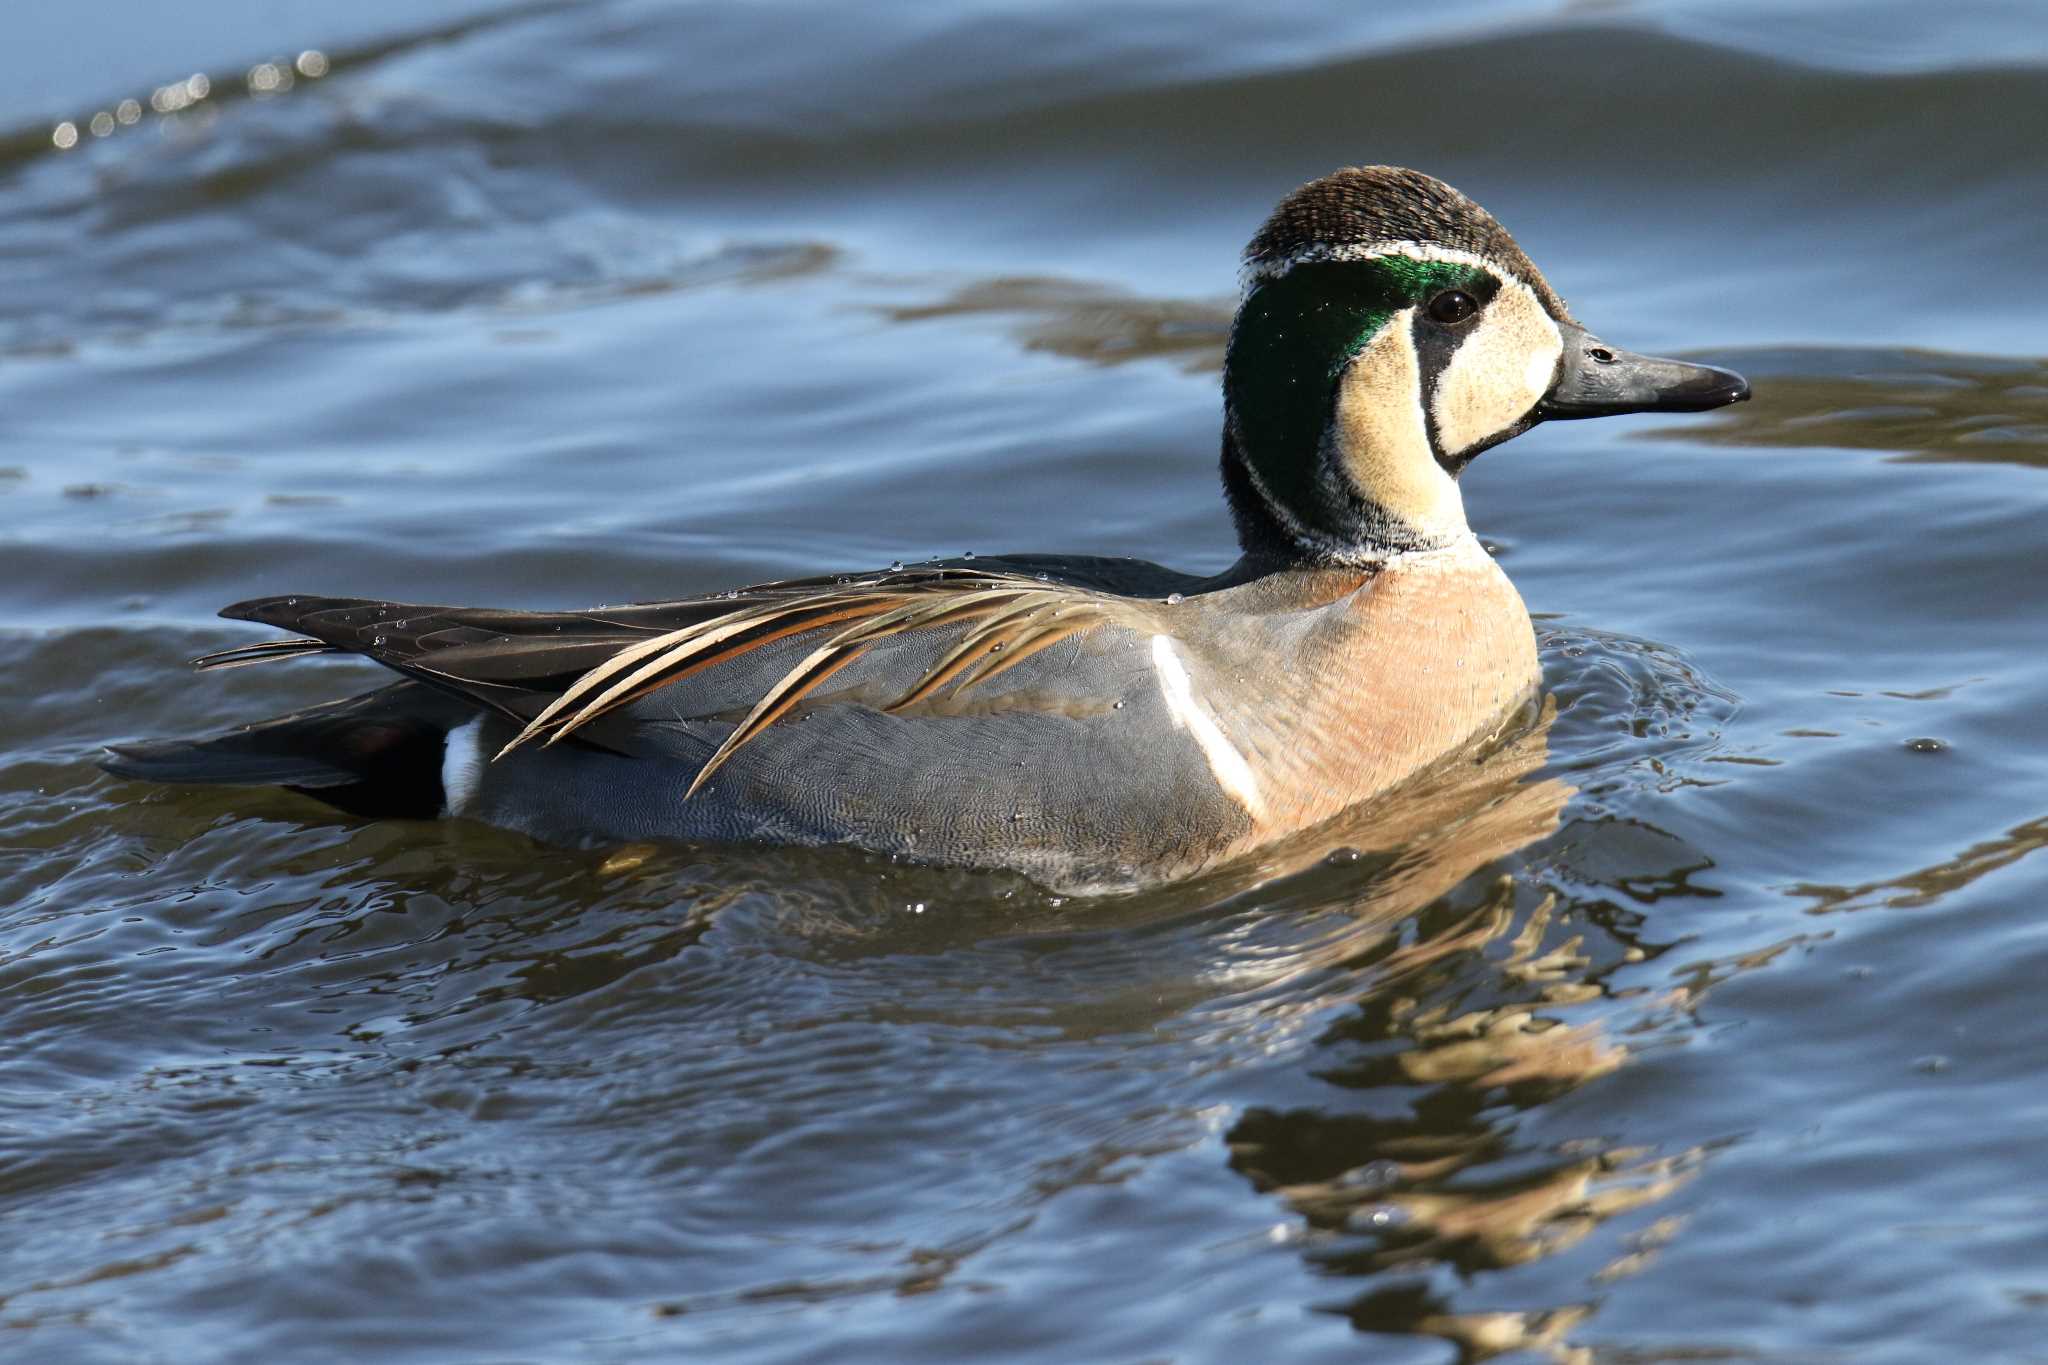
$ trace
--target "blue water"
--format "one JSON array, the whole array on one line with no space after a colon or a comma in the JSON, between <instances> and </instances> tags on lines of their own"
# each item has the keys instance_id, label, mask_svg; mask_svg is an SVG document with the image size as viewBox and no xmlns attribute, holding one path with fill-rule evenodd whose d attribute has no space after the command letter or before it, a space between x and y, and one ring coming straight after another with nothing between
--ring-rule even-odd
<instances>
[{"instance_id":1,"label":"blue water","mask_svg":"<svg viewBox=\"0 0 2048 1365\"><path fill-rule=\"evenodd\" d=\"M2040 1186L2048 764L2048 589L2039 548L2048 510L2048 247L2037 113L2048 99L2048 23L2031 3L1451 4L1393 14L1330 6L397 5L156 7L13 15L0 63L0 1038L0 1355L31 1360L1559 1360L1956 1361L2037 1355L2048 1304L2048 1195ZM1242 241L1293 184L1361 160L1415 164L1491 207L1602 336L1743 370L1757 399L1725 413L1544 427L1480 460L1464 482L1469 513L1538 616L1555 718L1498 763L1512 795L1448 792L1358 829L1312 870L1258 887L1211 881L1106 903L847 854L653 847L566 853L482 827L359 823L284 793L145 789L96 772L100 743L229 725L369 685L363 666L317 663L193 678L185 659L255 635L211 617L223 602L293 590L533 607L642 599L974 549L1136 554L1202 572L1235 556L1215 477L1218 359ZM251 69L311 50L328 73L252 92ZM207 98L160 115L149 96L199 72Z\"/></svg>"}]
</instances>

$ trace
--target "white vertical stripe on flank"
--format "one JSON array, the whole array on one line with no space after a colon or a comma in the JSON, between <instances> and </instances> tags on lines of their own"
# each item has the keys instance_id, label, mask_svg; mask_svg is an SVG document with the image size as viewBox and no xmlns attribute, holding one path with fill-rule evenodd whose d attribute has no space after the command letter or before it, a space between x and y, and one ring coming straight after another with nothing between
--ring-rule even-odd
<instances>
[{"instance_id":1,"label":"white vertical stripe on flank","mask_svg":"<svg viewBox=\"0 0 2048 1365\"><path fill-rule=\"evenodd\" d=\"M1152 638L1151 653L1166 704L1177 727L1187 730L1196 741L1220 786L1241 804L1256 821L1265 818L1265 807L1250 765L1193 695L1191 680L1169 637L1155 634Z\"/></svg>"}]
</instances>

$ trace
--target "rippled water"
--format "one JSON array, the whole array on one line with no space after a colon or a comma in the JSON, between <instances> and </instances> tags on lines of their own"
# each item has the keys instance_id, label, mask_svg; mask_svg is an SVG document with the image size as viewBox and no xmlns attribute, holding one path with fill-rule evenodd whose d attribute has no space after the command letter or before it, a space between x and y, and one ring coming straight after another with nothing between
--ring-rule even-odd
<instances>
[{"instance_id":1,"label":"rippled water","mask_svg":"<svg viewBox=\"0 0 2048 1365\"><path fill-rule=\"evenodd\" d=\"M1411 1360L1991 1360L2037 1353L2048 1315L2042 1023L2048 596L2039 549L2048 501L2048 249L2037 114L2048 97L2048 26L2031 3L1455 3L1387 15L1297 6L356 5L346 17L226 0L203 17L126 1L13 17L0 69L0 1293L0 1354L28 1359ZM1718 415L1545 427L1478 462L1467 504L1539 617L1553 710L1539 734L1256 877L1064 904L1020 881L898 867L854 854L640 848L566 853L483 827L357 823L287 794L144 789L96 773L102 741L193 731L341 694L374 676L344 663L191 678L186 658L250 636L210 618L222 602L289 589L537 607L651 597L971 549L1130 553L1211 571L1234 556L1215 481L1216 366L1238 247L1280 192L1339 163L1414 163L1500 213L1589 324L1624 346L1684 350L1749 374L1757 401ZM208 97L167 116L149 98L199 72Z\"/></svg>"}]
</instances>

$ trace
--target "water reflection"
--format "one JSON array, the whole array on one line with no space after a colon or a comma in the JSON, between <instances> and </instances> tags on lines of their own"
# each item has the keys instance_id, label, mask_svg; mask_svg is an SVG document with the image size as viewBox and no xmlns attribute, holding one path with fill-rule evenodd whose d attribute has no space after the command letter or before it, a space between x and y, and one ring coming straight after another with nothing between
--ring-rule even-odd
<instances>
[{"instance_id":1,"label":"water reflection","mask_svg":"<svg viewBox=\"0 0 2048 1365\"><path fill-rule=\"evenodd\" d=\"M2000 836L1973 845L1954 856L1931 865L1891 877L1848 886L1800 883L1787 888L1793 896L1811 900L1811 914L1872 908L1921 909L1932 907L1983 878L2011 866L2048 845L2048 816L2014 826Z\"/></svg>"},{"instance_id":2,"label":"water reflection","mask_svg":"<svg viewBox=\"0 0 2048 1365\"><path fill-rule=\"evenodd\" d=\"M1640 1048L1692 1027L1685 993L1644 988L1638 967L1674 946L1644 937L1645 904L1719 894L1696 879L1712 863L1677 834L1612 816L1558 822L1569 787L1547 778L1477 810L1440 841L1425 834L1431 815L1421 813L1407 848L1349 902L1353 933L1311 955L1320 966L1341 965L1351 998L1332 1016L1333 990L1312 1001L1321 1027L1300 1070L1329 1092L1320 1104L1246 1107L1227 1135L1230 1167L1304 1221L1303 1256L1322 1277L1361 1282L1358 1294L1323 1306L1367 1332L1433 1336L1455 1344L1463 1361L1521 1349L1563 1360L1591 1359L1569 1337L1595 1309L1599 1287L1645 1268L1684 1225L1679 1213L1652 1214L1698 1173L1710 1147L1704 1142L1664 1151L1620 1144L1598 1132L1557 1133L1557 1101L1626 1067ZM1491 1303L1503 1293L1494 1276L1532 1306L1514 1311L1466 1309L1444 1271ZM1541 760L1548 725L1504 754L1508 766ZM1619 652L1616 675L1641 664L1649 648ZM1713 742L1712 723L1685 728L1692 744ZM1635 709L1672 710L1670 695ZM1710 689L1677 710L1692 716ZM1627 706L1608 716L1629 724Z\"/></svg>"},{"instance_id":3,"label":"water reflection","mask_svg":"<svg viewBox=\"0 0 2048 1365\"><path fill-rule=\"evenodd\" d=\"M1543 1348L1568 1359L1562 1336L1592 1309L1577 1296L1521 1311L1457 1312L1436 1271L1453 1269L1464 1280L1531 1265L1573 1249L1611 1220L1652 1208L1684 1186L1701 1167L1703 1145L1662 1153L1614 1145L1597 1134L1533 1144L1519 1134L1527 1120L1560 1098L1627 1065L1632 1052L1616 1034L1642 1025L1641 1009L1618 1011L1604 980L1617 966L1641 957L1634 945L1591 929L1569 900L1503 878L1465 902L1456 896L1422 912L1415 939L1378 962L1372 988L1318 1038L1309 1072L1338 1092L1327 1105L1246 1111L1228 1135L1232 1167L1258 1188L1284 1201L1311 1229L1304 1255L1324 1276L1367 1281L1364 1291L1332 1308L1366 1331L1442 1336L1471 1360L1509 1349ZM1594 1285L1640 1270L1681 1226L1678 1219L1637 1219L1587 1270ZM1553 1294L1573 1282L1535 1281Z\"/></svg>"},{"instance_id":4,"label":"water reflection","mask_svg":"<svg viewBox=\"0 0 2048 1365\"><path fill-rule=\"evenodd\" d=\"M936 302L887 306L880 311L891 320L906 323L965 316L987 316L1007 319L1018 342L1027 350L1042 351L1099 365L1114 365L1148 359L1171 359L1190 372L1220 370L1233 305L1229 302L1148 298L1102 284L1056 277L1032 276L998 278L957 285Z\"/></svg>"},{"instance_id":5,"label":"water reflection","mask_svg":"<svg viewBox=\"0 0 2048 1365\"><path fill-rule=\"evenodd\" d=\"M1742 364L1755 376L1757 400L1723 419L1687 430L1683 439L1701 443L1769 447L1826 447L1898 451L1907 462L2000 462L2048 468L2048 364L2032 358L1976 356L1898 349L1789 349L1744 351ZM1675 440L1681 433L1666 429L1651 435Z\"/></svg>"}]
</instances>

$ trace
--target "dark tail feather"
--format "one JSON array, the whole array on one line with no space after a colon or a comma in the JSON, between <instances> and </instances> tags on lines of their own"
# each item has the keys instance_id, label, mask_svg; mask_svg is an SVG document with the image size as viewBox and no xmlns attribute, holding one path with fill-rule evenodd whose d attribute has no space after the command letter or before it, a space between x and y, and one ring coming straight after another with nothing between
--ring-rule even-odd
<instances>
[{"instance_id":1,"label":"dark tail feather","mask_svg":"<svg viewBox=\"0 0 2048 1365\"><path fill-rule=\"evenodd\" d=\"M407 681L345 701L332 703L200 739L144 742L109 747L99 766L116 776L166 783L222 785L276 785L299 791L356 815L428 819L439 815L445 803L441 774L448 731L478 715L476 709L422 684Z\"/></svg>"}]
</instances>

